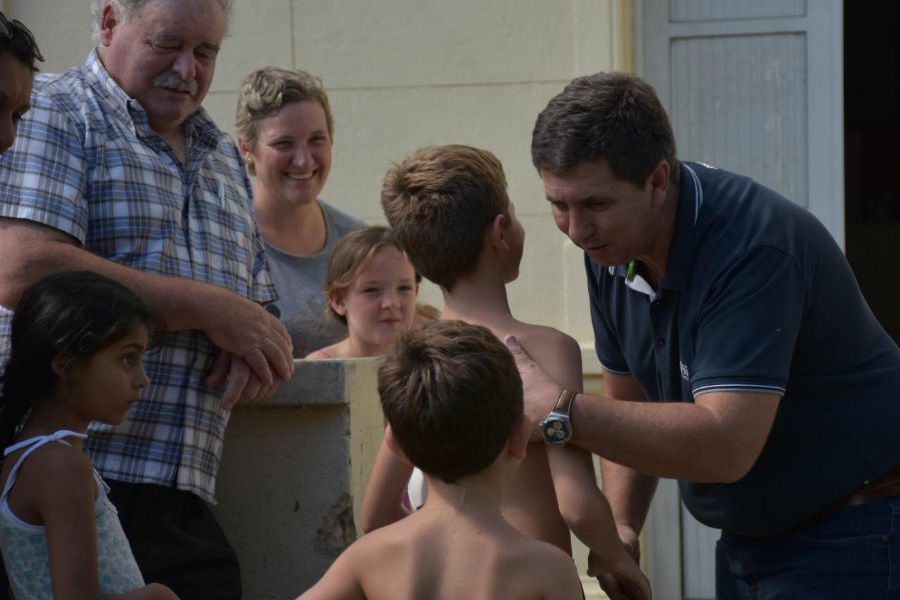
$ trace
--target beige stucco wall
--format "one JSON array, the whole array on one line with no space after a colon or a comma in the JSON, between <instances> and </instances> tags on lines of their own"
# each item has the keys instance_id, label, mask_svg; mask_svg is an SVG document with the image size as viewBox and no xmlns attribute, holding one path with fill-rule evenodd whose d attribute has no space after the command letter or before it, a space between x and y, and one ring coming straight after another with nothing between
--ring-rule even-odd
<instances>
[{"instance_id":1,"label":"beige stucco wall","mask_svg":"<svg viewBox=\"0 0 900 600\"><path fill-rule=\"evenodd\" d=\"M505 166L510 193L528 235L520 278L509 287L512 309L522 320L556 326L581 340L588 386L597 389L599 366L594 356L581 253L555 229L529 154L531 128L538 112L572 77L600 70L633 70L633 0L355 0L236 0L231 30L218 60L216 78L204 105L223 129L231 131L238 83L249 70L266 65L301 68L320 76L329 90L336 124L333 169L323 197L373 223L383 222L378 199L381 178L387 166L422 145L460 142L486 148L497 154ZM0 0L7 15L20 19L33 30L47 60L41 70L53 73L81 63L91 48L89 0ZM439 291L426 285L421 293L424 300L440 306ZM583 569L583 550L577 551Z\"/></svg>"},{"instance_id":2,"label":"beige stucco wall","mask_svg":"<svg viewBox=\"0 0 900 600\"><path fill-rule=\"evenodd\" d=\"M268 64L306 69L322 77L330 92L336 124L334 166L323 197L371 222L383 221L378 202L380 180L387 166L421 145L457 142L484 147L496 153L505 165L511 194L528 234L520 278L510 286L512 309L523 320L551 325L569 332L590 349L591 333L580 253L556 231L529 156L530 133L537 113L571 78L596 70L632 69L632 0L378 0L236 0L231 32L219 57L216 76L205 105L221 127L231 132L238 82L249 70ZM53 72L81 63L90 49L89 0L3 0L9 13L34 30L47 61L42 70ZM440 305L439 292L428 285L422 291L424 300ZM586 372L598 370L592 353L584 351Z\"/></svg>"}]
</instances>

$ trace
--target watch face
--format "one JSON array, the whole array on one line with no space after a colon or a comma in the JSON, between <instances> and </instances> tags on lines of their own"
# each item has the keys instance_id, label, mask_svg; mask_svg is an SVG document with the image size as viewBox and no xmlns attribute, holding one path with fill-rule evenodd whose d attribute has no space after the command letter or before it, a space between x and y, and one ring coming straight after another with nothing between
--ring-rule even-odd
<instances>
[{"instance_id":1,"label":"watch face","mask_svg":"<svg viewBox=\"0 0 900 600\"><path fill-rule=\"evenodd\" d=\"M547 443L552 444L563 444L569 440L571 436L571 431L568 423L562 419L554 417L550 417L542 423L542 429L544 437Z\"/></svg>"}]
</instances>

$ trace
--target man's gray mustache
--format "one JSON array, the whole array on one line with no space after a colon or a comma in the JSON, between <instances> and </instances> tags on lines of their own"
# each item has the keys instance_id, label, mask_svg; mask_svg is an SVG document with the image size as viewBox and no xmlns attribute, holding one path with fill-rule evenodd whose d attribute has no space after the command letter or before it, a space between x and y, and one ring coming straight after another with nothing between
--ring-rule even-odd
<instances>
[{"instance_id":1,"label":"man's gray mustache","mask_svg":"<svg viewBox=\"0 0 900 600\"><path fill-rule=\"evenodd\" d=\"M184 80L177 74L171 71L157 76L153 81L153 87L167 88L190 93L192 96L196 96L198 92L198 84L196 79Z\"/></svg>"}]
</instances>

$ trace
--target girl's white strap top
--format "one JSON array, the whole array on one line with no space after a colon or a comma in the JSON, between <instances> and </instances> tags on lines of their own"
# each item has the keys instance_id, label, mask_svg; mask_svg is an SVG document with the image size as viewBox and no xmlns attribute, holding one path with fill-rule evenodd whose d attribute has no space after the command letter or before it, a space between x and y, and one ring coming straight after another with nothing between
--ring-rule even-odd
<instances>
[{"instance_id":1,"label":"girl's white strap top","mask_svg":"<svg viewBox=\"0 0 900 600\"><path fill-rule=\"evenodd\" d=\"M82 433L63 429L48 435L35 437L26 439L5 448L3 454L4 458L23 448L27 448L12 469L0 495L0 508L4 513L8 508L7 497L16 480L20 467L31 454L47 443L56 442L69 445L65 440L66 437L74 437L86 440L87 435ZM95 469L93 473L99 489L103 489L104 495L110 490ZM101 494L98 494L98 503L101 499Z\"/></svg>"},{"instance_id":2,"label":"girl's white strap top","mask_svg":"<svg viewBox=\"0 0 900 600\"><path fill-rule=\"evenodd\" d=\"M85 434L67 430L59 430L49 435L33 437L19 442L4 449L4 457L25 448L13 467L0 495L0 548L10 581L17 600L47 599L53 597L52 584L50 573L46 529L43 525L28 523L13 513L8 502L8 496L14 485L21 466L28 457L44 445L53 442L69 445L65 438L71 437L86 438ZM97 488L97 497L94 508L94 520L97 533L97 551L99 572L100 592L106 594L121 594L136 590L144 586L144 582L120 523L114 507L107 497L108 487L95 469L93 475ZM66 496L67 490L59 490L60 495Z\"/></svg>"}]
</instances>

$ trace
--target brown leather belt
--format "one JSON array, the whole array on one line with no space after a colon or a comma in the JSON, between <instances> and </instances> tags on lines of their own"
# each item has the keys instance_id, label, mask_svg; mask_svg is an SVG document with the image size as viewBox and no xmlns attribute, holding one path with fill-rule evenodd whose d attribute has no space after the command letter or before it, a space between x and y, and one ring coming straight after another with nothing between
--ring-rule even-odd
<instances>
[{"instance_id":1,"label":"brown leather belt","mask_svg":"<svg viewBox=\"0 0 900 600\"><path fill-rule=\"evenodd\" d=\"M852 507L900 495L900 467L896 467L890 471L872 480L833 503L812 517L809 521L818 521L842 510Z\"/></svg>"}]
</instances>

